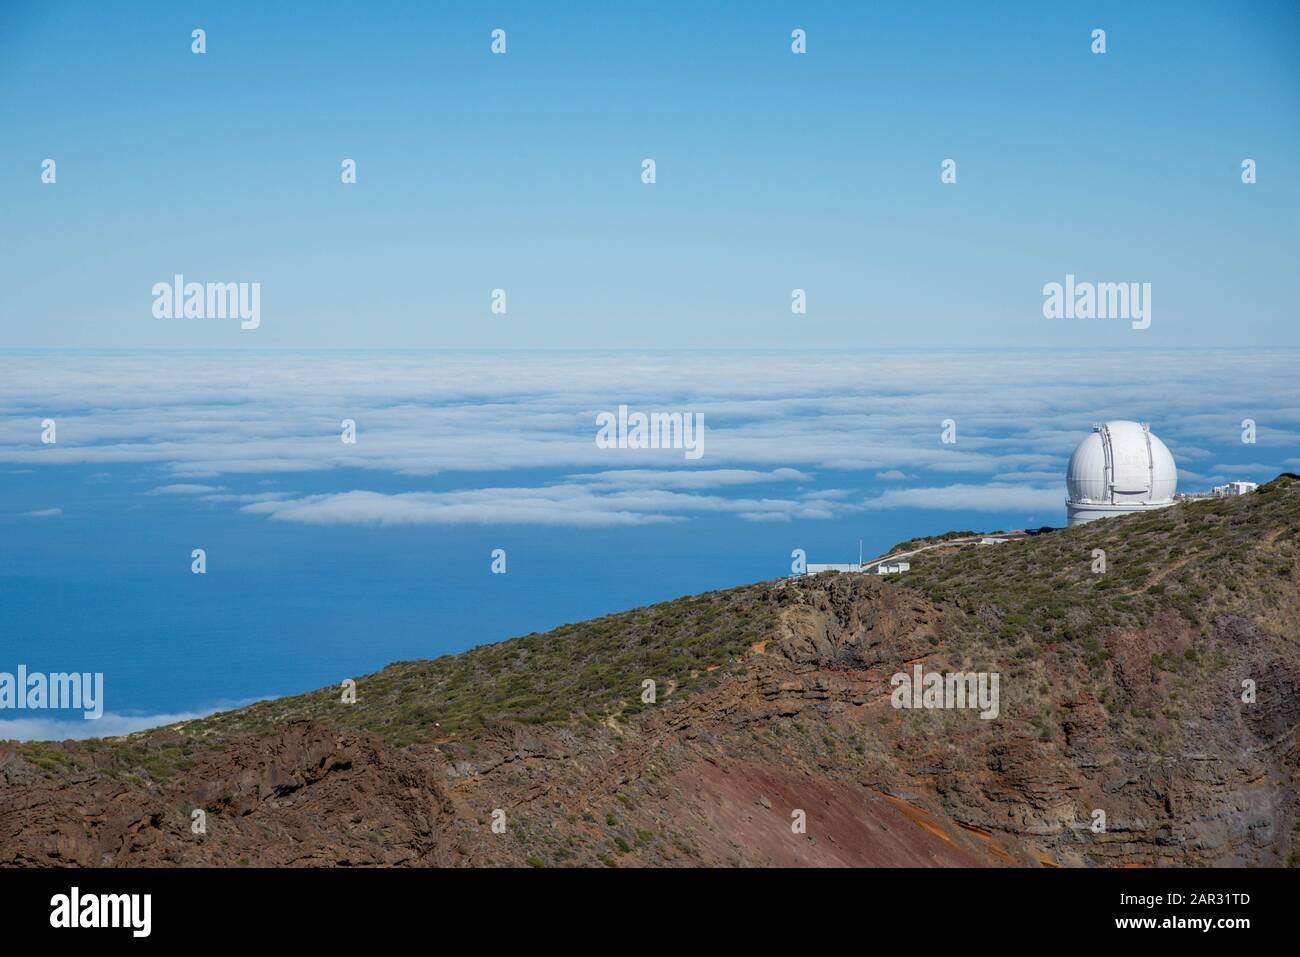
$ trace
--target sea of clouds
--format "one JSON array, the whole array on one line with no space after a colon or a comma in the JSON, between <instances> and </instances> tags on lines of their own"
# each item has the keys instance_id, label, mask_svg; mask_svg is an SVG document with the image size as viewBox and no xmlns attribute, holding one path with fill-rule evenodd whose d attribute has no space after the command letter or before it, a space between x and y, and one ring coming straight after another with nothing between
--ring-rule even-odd
<instances>
[{"instance_id":1,"label":"sea of clouds","mask_svg":"<svg viewBox=\"0 0 1300 957\"><path fill-rule=\"evenodd\" d=\"M985 512L1059 510L1067 456L1093 423L1115 417L1147 420L1176 454L1183 489L1239 477L1266 478L1300 463L1300 353L1230 351L815 354L522 352L508 353L232 352L204 353L12 353L0 356L0 470L20 471L69 465L150 467L159 479L141 495L191 496L277 522L368 525L486 523L594 527L682 521L708 511L750 522L833 517L855 511L902 508ZM641 410L703 412L707 430L704 458L686 463L680 450L601 449L594 443L596 415L622 404ZM409 477L475 475L453 490L386 492L356 481L357 470ZM307 494L279 488L292 472L350 475L348 486ZM1257 421L1258 441L1241 459L1241 422ZM66 520L57 501L25 513L26 517ZM57 420L57 445L40 444L41 420ZM357 444L339 441L343 419L357 422ZM940 442L941 422L956 421L957 443Z\"/></svg>"},{"instance_id":2,"label":"sea of clouds","mask_svg":"<svg viewBox=\"0 0 1300 957\"><path fill-rule=\"evenodd\" d=\"M59 468L78 467L91 485L123 473L141 510L185 500L266 520L328 527L467 524L602 528L689 521L708 514L749 522L828 520L884 509L944 510L957 526L977 525L959 513L1063 514L1063 474L1070 452L1095 422L1117 417L1146 420L1174 451L1184 491L1242 477L1261 481L1300 465L1300 352L866 353L281 353L232 351L208 353L104 353L36 352L0 354L0 492L7 474L49 472L49 501L16 503L0 494L0 517L21 523L92 520L60 500ZM681 451L598 448L596 415L622 405L646 412L703 412L707 429L704 458L686 462ZM199 716L207 710L172 714L108 714L94 723L34 714L0 721L0 738L37 739L121 734ZM1257 422L1257 444L1241 444L1242 419ZM44 419L57 421L57 445L40 443ZM339 441L344 418L358 425L356 445ZM946 419L957 422L957 443L939 440Z\"/></svg>"}]
</instances>

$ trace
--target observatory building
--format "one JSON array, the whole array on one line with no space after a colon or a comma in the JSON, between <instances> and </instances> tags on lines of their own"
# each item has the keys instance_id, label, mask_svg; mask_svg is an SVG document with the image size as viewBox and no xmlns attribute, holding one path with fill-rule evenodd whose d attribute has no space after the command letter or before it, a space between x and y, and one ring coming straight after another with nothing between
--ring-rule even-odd
<instances>
[{"instance_id":1,"label":"observatory building","mask_svg":"<svg viewBox=\"0 0 1300 957\"><path fill-rule=\"evenodd\" d=\"M1165 444L1150 431L1147 425L1129 421L1113 421L1094 427L1094 431L1080 443L1070 459L1067 476L1067 508L1069 525L1073 526L1102 517L1159 509L1173 504L1177 482L1176 463Z\"/></svg>"}]
</instances>

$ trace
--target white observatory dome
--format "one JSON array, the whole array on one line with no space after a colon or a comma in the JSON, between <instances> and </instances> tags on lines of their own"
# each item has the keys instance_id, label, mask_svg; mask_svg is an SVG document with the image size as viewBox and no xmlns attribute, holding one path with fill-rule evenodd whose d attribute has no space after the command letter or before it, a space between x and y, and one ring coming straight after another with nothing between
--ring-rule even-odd
<instances>
[{"instance_id":1,"label":"white observatory dome","mask_svg":"<svg viewBox=\"0 0 1300 957\"><path fill-rule=\"evenodd\" d=\"M1078 445L1070 460L1067 476L1067 507L1070 526L1097 518L1165 507L1173 503L1177 482L1176 464L1167 446L1144 425L1130 421L1113 421L1095 427L1093 432Z\"/></svg>"}]
</instances>

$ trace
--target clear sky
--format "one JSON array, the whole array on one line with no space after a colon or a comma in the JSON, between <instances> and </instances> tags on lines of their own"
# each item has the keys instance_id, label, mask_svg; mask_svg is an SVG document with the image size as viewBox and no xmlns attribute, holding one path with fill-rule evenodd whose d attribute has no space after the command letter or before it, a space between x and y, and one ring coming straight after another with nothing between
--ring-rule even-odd
<instances>
[{"instance_id":1,"label":"clear sky","mask_svg":"<svg viewBox=\"0 0 1300 957\"><path fill-rule=\"evenodd\" d=\"M548 4L9 3L0 12L0 348L610 347L811 348L1300 346L1295 287L1300 237L1300 3ZM150 288L178 272L193 280L261 282L262 328L153 318ZM1089 280L1151 282L1153 325L1141 332L1122 322L1044 319L1041 287L1070 273ZM507 290L508 315L489 314L491 289ZM790 314L791 289L807 289L808 315ZM358 184L340 183L342 159L357 160ZM491 55L489 33L507 30L507 54ZM791 54L790 31L806 29L808 53ZM940 184L940 162L957 161L957 184ZM1258 183L1241 184L1242 159L1258 162ZM191 53L191 29L207 30L207 53ZM1106 29L1107 53L1090 52L1092 29ZM641 183L642 159L657 161L657 183ZM57 183L41 183L43 159L57 160Z\"/></svg>"}]
</instances>

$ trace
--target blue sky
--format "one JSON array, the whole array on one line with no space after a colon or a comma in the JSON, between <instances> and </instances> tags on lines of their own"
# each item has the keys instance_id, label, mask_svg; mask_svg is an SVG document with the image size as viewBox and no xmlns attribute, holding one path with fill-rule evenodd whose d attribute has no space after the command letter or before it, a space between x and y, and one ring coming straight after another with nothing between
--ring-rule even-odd
<instances>
[{"instance_id":1,"label":"blue sky","mask_svg":"<svg viewBox=\"0 0 1300 957\"><path fill-rule=\"evenodd\" d=\"M353 5L15 3L0 10L0 289L0 347L187 348L607 348L1152 347L1298 345L1292 268L1299 257L1300 7L1293 3L1000 4L653 4L384 4L362 10ZM264 320L260 330L153 319L149 288L179 272L199 281L260 281ZM1070 273L1100 281L1152 282L1153 327L1043 319L1041 287ZM509 314L489 315L490 289L507 290ZM790 315L791 289L808 290L809 314ZM950 157L959 165L956 185L939 183L939 164ZM490 55L489 32L507 29L508 54ZM341 159L357 160L359 183L339 183ZM789 52L793 27L808 30L808 54ZM208 53L190 53L190 30L207 29ZM1241 159L1257 160L1259 183L1240 183ZM57 159L58 184L39 182L42 159ZM1107 29L1107 53L1090 53L1092 28ZM641 184L640 162L656 159L658 183Z\"/></svg>"}]
</instances>

